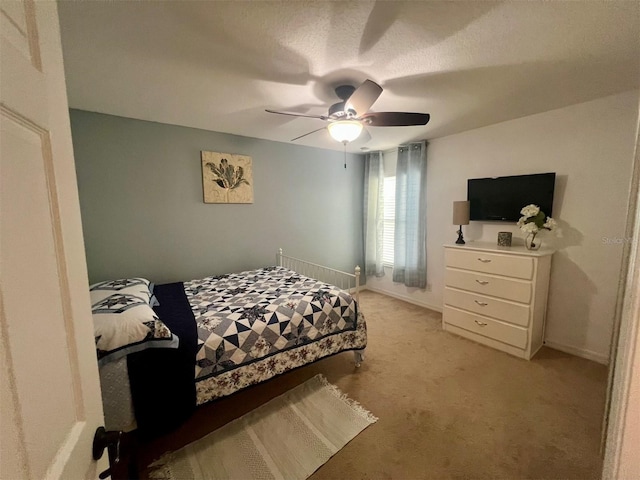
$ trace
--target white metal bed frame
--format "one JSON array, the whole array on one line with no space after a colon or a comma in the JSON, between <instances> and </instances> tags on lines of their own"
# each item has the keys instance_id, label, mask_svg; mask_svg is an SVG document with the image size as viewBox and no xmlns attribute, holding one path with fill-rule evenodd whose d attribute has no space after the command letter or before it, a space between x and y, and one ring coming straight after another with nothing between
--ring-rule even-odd
<instances>
[{"instance_id":1,"label":"white metal bed frame","mask_svg":"<svg viewBox=\"0 0 640 480\"><path fill-rule=\"evenodd\" d=\"M290 269L302 275L313 278L320 281L331 284L349 292L354 296L359 306L360 276L361 269L357 265L353 274L327 267L283 254L282 248L279 248L276 260L278 266ZM360 367L361 363L364 359L364 350L354 350L355 363L356 367Z\"/></svg>"},{"instance_id":2,"label":"white metal bed frame","mask_svg":"<svg viewBox=\"0 0 640 480\"><path fill-rule=\"evenodd\" d=\"M359 305L360 275L360 267L356 266L353 274L323 266L290 256L284 255L281 247L277 255L277 262L278 266L284 267L306 276L334 285L355 295L356 300Z\"/></svg>"}]
</instances>

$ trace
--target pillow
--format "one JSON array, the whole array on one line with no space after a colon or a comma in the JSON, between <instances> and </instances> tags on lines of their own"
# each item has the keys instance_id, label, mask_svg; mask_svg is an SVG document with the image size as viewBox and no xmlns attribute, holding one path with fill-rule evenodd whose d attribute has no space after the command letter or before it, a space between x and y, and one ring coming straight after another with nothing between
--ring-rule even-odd
<instances>
[{"instance_id":1,"label":"pillow","mask_svg":"<svg viewBox=\"0 0 640 480\"><path fill-rule=\"evenodd\" d=\"M90 291L92 302L93 303L115 293L130 294L144 299L148 304L152 295L151 291L152 285L147 279L141 278L130 278L128 279L122 279L97 283L90 286Z\"/></svg>"},{"instance_id":2,"label":"pillow","mask_svg":"<svg viewBox=\"0 0 640 480\"><path fill-rule=\"evenodd\" d=\"M133 278L93 284L90 288L94 326L94 334L98 358L98 362L100 366L119 359L129 354L149 348L177 348L179 340L157 316L149 304L151 297L148 280L139 278Z\"/></svg>"}]
</instances>

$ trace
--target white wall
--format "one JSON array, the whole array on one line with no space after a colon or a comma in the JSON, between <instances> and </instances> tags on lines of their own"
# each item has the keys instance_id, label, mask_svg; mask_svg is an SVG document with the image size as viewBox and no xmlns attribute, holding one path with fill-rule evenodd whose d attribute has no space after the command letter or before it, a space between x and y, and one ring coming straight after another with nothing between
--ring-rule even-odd
<instances>
[{"instance_id":1,"label":"white wall","mask_svg":"<svg viewBox=\"0 0 640 480\"><path fill-rule=\"evenodd\" d=\"M441 311L443 294L443 244L455 242L457 227L452 225L452 201L466 199L467 178L551 172L557 172L554 215L562 229L555 238L547 232L543 235L543 242L559 249L553 258L545 342L550 346L606 363L608 358L623 241L638 109L638 91L633 91L429 141L427 155L427 256L428 286L426 290L412 289L391 282L391 273L382 278L367 278L367 286ZM496 241L498 231L514 231L514 243L522 242L523 236L514 224L474 222L464 228L465 240Z\"/></svg>"}]
</instances>

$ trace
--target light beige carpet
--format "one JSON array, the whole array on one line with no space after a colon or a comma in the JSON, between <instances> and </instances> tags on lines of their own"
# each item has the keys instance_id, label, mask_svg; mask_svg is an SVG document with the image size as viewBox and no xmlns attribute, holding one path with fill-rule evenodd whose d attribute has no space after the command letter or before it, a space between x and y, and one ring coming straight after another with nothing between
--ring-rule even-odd
<instances>
[{"instance_id":1,"label":"light beige carpet","mask_svg":"<svg viewBox=\"0 0 640 480\"><path fill-rule=\"evenodd\" d=\"M307 478L357 435L378 419L345 395L321 375L317 375L311 379L197 441L177 451L165 455L151 466L150 478L178 480L223 479L270 479L303 480Z\"/></svg>"},{"instance_id":2,"label":"light beige carpet","mask_svg":"<svg viewBox=\"0 0 640 480\"><path fill-rule=\"evenodd\" d=\"M255 409L318 374L323 374L332 383L380 417L378 422L358 435L312 475L309 480L363 479L388 480L542 479L547 480L598 480L601 476L602 462L599 450L607 380L607 366L544 347L531 361L526 361L443 331L441 327L441 314L370 291L362 291L361 307L367 321L369 342L361 368L355 368L352 354L348 352L330 357L199 408L190 420L173 433L142 445L139 456L140 477L147 479L147 465L167 451L175 451Z\"/></svg>"}]
</instances>

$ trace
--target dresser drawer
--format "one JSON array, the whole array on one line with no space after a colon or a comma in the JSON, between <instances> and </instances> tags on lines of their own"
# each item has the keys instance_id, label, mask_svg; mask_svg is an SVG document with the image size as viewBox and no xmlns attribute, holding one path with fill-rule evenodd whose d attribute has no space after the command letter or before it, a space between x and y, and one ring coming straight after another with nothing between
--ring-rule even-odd
<instances>
[{"instance_id":1,"label":"dresser drawer","mask_svg":"<svg viewBox=\"0 0 640 480\"><path fill-rule=\"evenodd\" d=\"M447 248L445 252L445 266L487 273L500 275L529 280L533 278L534 262L533 258L520 256L496 254L470 250L460 250L452 248Z\"/></svg>"},{"instance_id":2,"label":"dresser drawer","mask_svg":"<svg viewBox=\"0 0 640 480\"><path fill-rule=\"evenodd\" d=\"M450 324L463 329L525 350L527 346L528 336L527 329L507 324L482 316L459 310L445 305L443 315L445 324Z\"/></svg>"},{"instance_id":3,"label":"dresser drawer","mask_svg":"<svg viewBox=\"0 0 640 480\"><path fill-rule=\"evenodd\" d=\"M488 316L513 324L525 327L529 325L530 307L527 305L522 305L455 289L446 286L444 294L444 304Z\"/></svg>"},{"instance_id":4,"label":"dresser drawer","mask_svg":"<svg viewBox=\"0 0 640 480\"><path fill-rule=\"evenodd\" d=\"M532 286L531 282L487 275L461 270L446 268L445 275L445 285L461 289L502 298L518 302L529 304L531 300L531 296Z\"/></svg>"}]
</instances>

